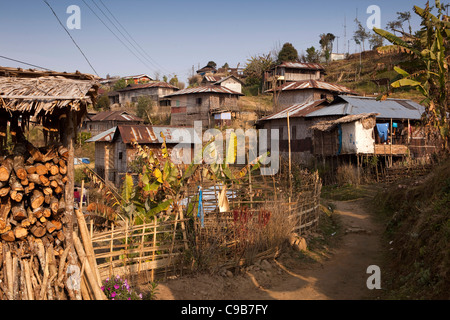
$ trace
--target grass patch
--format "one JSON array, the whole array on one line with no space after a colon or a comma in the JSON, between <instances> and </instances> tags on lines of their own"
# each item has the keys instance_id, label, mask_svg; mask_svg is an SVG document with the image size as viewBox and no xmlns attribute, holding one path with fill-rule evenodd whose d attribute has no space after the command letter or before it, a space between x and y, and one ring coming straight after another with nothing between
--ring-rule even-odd
<instances>
[{"instance_id":1,"label":"grass patch","mask_svg":"<svg viewBox=\"0 0 450 320\"><path fill-rule=\"evenodd\" d=\"M362 186L358 186L350 184L348 184L341 186L335 185L327 186L323 186L322 191L322 198L326 200L341 201L346 201L359 199L363 198L367 196L367 189Z\"/></svg>"}]
</instances>

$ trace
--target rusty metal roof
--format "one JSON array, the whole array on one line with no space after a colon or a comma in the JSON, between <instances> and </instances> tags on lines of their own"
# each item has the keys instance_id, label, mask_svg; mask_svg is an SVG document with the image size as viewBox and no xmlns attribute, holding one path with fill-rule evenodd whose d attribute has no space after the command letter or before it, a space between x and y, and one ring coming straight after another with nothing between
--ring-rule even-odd
<instances>
[{"instance_id":1,"label":"rusty metal roof","mask_svg":"<svg viewBox=\"0 0 450 320\"><path fill-rule=\"evenodd\" d=\"M305 80L301 81L293 82L288 82L276 89L278 90L285 91L298 90L313 89L317 89L340 93L343 94L348 94L357 95L357 93L350 89L344 86L330 83L318 80ZM266 92L273 92L273 89L271 89Z\"/></svg>"},{"instance_id":2,"label":"rusty metal roof","mask_svg":"<svg viewBox=\"0 0 450 320\"><path fill-rule=\"evenodd\" d=\"M323 66L319 64L315 63L311 63L291 62L282 62L281 64L277 65L278 68L282 67L286 68L297 69L319 70L325 70Z\"/></svg>"},{"instance_id":3,"label":"rusty metal roof","mask_svg":"<svg viewBox=\"0 0 450 320\"><path fill-rule=\"evenodd\" d=\"M166 82L161 81L157 81L155 82L150 82L143 84L133 84L129 85L123 89L117 90L117 92L121 92L126 91L143 89L150 88L169 88L171 89L178 90L180 89Z\"/></svg>"},{"instance_id":4,"label":"rusty metal roof","mask_svg":"<svg viewBox=\"0 0 450 320\"><path fill-rule=\"evenodd\" d=\"M229 94L242 96L243 94L234 91L222 86L212 85L205 85L207 86L202 86L184 89L170 94L165 96L165 97L169 97L181 95L197 94L210 93Z\"/></svg>"},{"instance_id":5,"label":"rusty metal roof","mask_svg":"<svg viewBox=\"0 0 450 320\"><path fill-rule=\"evenodd\" d=\"M125 111L118 110L120 111L107 111L101 112L91 117L91 121L136 121L143 122L143 119L140 118Z\"/></svg>"},{"instance_id":6,"label":"rusty metal roof","mask_svg":"<svg viewBox=\"0 0 450 320\"><path fill-rule=\"evenodd\" d=\"M163 137L160 135L163 134L168 144L175 144L184 143L188 144L197 143L201 143L201 137L198 136L193 127L165 126L137 125L122 125L110 129L86 141L89 142L112 142L120 136L123 142L127 144L135 142L142 144L158 144L163 142Z\"/></svg>"},{"instance_id":7,"label":"rusty metal roof","mask_svg":"<svg viewBox=\"0 0 450 320\"><path fill-rule=\"evenodd\" d=\"M287 118L288 112L290 118L299 117L304 117L309 114L313 112L321 109L325 107L328 103L326 99L311 101L306 103L296 104L288 107L278 112L268 116L261 119L257 122L274 120L279 119L283 119Z\"/></svg>"}]
</instances>

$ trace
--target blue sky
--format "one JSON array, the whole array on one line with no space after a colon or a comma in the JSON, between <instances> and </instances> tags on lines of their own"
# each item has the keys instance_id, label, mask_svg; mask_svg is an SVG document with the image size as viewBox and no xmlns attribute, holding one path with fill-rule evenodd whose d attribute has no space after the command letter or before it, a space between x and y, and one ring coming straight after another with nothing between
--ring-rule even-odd
<instances>
[{"instance_id":1,"label":"blue sky","mask_svg":"<svg viewBox=\"0 0 450 320\"><path fill-rule=\"evenodd\" d=\"M79 5L81 12L81 30L68 30L102 78L107 74L124 76L145 73L153 76L158 72L161 76L177 74L180 80L185 81L192 71L212 60L220 66L226 62L232 67L245 64L252 55L267 53L289 41L301 52L312 46L319 47L319 34L331 32L339 37L339 52L344 50L344 16L347 23L347 41L351 40L355 27L354 21L356 14L364 25L370 15L365 12L370 5L378 5L381 10L381 27L385 27L387 22L395 19L397 11L412 11L414 29L419 28L419 22L412 10L414 4L423 7L426 0L340 0L280 0L276 1L256 0L230 0L226 1L184 0L161 1L125 0L91 0L84 0L127 46L129 50L103 25L82 0L47 0L65 26L70 15L66 11L69 5ZM54 70L71 72L77 70L88 73L94 72L62 28L47 5L41 0L2 1L0 5L0 55L23 61ZM109 9L139 45L131 46L94 4L93 1L109 15L103 4ZM0 58L0 66L27 67L27 66ZM355 52L356 48L354 42L350 41L350 53ZM146 51L141 55L141 47Z\"/></svg>"}]
</instances>

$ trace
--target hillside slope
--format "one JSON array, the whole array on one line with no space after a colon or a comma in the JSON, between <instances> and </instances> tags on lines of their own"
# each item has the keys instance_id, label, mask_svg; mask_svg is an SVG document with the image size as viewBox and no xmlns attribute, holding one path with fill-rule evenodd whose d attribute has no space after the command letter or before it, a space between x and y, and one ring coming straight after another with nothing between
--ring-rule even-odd
<instances>
[{"instance_id":1,"label":"hillside slope","mask_svg":"<svg viewBox=\"0 0 450 320\"><path fill-rule=\"evenodd\" d=\"M394 70L394 66L398 66L410 72L416 71L416 68L408 55L404 54L389 54L381 55L374 51L367 51L360 54L354 54L349 56L347 60L335 61L325 65L326 73L325 81L343 85L352 89L361 95L372 96L377 96L386 90L387 80L391 83L395 80L398 75ZM402 89L397 89L390 97L410 99L420 103L424 98L416 90ZM376 84L373 80L378 80L380 85Z\"/></svg>"},{"instance_id":2,"label":"hillside slope","mask_svg":"<svg viewBox=\"0 0 450 320\"><path fill-rule=\"evenodd\" d=\"M389 276L384 278L392 279L389 285L389 298L398 299L450 299L450 294L448 290L450 286L450 158L438 165L422 182L417 179L404 181L399 184L389 186L384 192L379 193L375 199L374 203L379 212L380 216L386 219L386 228L385 235L388 248Z\"/></svg>"}]
</instances>

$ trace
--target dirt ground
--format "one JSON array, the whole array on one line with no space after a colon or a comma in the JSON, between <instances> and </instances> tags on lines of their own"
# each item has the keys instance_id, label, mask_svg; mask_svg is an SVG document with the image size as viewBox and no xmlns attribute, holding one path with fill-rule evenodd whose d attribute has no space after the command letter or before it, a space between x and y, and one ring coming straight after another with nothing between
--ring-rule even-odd
<instances>
[{"instance_id":1,"label":"dirt ground","mask_svg":"<svg viewBox=\"0 0 450 320\"><path fill-rule=\"evenodd\" d=\"M370 265L381 265L382 259L382 250L381 241L382 227L373 218L370 212L365 209L364 199L350 201L332 201L335 206L334 213L340 223L339 234L336 234L336 244L330 246L319 254L309 250L303 254L287 248L277 259L269 261L265 260L248 267L245 271L238 274L227 273L220 275L210 275L206 274L185 276L160 282L155 299L160 300L324 300L377 299L381 294L380 290L369 290L365 284L370 274L365 273ZM383 285L383 279L381 274L381 280Z\"/></svg>"}]
</instances>

